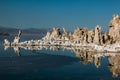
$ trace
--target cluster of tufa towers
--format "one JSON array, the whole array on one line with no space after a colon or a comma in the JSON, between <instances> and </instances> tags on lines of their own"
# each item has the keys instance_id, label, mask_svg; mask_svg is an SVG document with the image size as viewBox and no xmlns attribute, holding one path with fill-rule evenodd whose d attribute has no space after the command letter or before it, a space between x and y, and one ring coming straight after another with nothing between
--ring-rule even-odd
<instances>
[{"instance_id":1,"label":"cluster of tufa towers","mask_svg":"<svg viewBox=\"0 0 120 80\"><path fill-rule=\"evenodd\" d=\"M19 31L18 37L17 35L12 43L10 43L7 39L3 40L5 41L5 45L10 45L14 46L21 45L28 45L30 42L30 45L54 45L52 44L59 45L71 45L73 46L77 44L89 44L104 45L114 44L118 43L116 44L120 43L120 19L119 15L115 14L114 16L113 14L113 19L110 21L109 26L110 28L108 29L110 30L103 33L101 30L101 26L99 25L96 26L94 30L88 30L90 29L83 27L85 28L81 28L79 27L72 32L73 33L68 33L64 27L63 30L61 30L58 28L53 28L53 31L51 32L47 32L46 36L41 39L42 40L37 40L22 42L21 43L19 42L20 40L21 31Z\"/></svg>"},{"instance_id":2,"label":"cluster of tufa towers","mask_svg":"<svg viewBox=\"0 0 120 80\"><path fill-rule=\"evenodd\" d=\"M58 28L53 28L53 32L52 33L48 32L47 33L45 37L43 38L46 40L53 40L51 41L55 40L59 40L68 41L68 40L75 44L77 43L77 44L81 43L84 44L88 43L89 44L93 43L99 45L110 44L119 43L120 41L120 20L119 15L115 14L114 16L113 14L113 19L110 21L109 26L109 28L110 26L109 31L107 31L103 33L102 34L101 27L102 26L98 25L96 26L94 30L88 30L88 28L80 28L78 27L79 28L75 29L73 33L69 33L68 35L68 33L63 27L63 33L60 32L62 31Z\"/></svg>"}]
</instances>

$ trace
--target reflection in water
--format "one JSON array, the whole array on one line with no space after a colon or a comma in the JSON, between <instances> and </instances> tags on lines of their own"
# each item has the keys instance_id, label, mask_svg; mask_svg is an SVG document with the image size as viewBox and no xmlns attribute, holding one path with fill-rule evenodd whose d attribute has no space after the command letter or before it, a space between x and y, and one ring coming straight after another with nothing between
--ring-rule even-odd
<instances>
[{"instance_id":1,"label":"reflection in water","mask_svg":"<svg viewBox=\"0 0 120 80\"><path fill-rule=\"evenodd\" d=\"M10 46L5 46L4 48L5 52L9 47Z\"/></svg>"},{"instance_id":2,"label":"reflection in water","mask_svg":"<svg viewBox=\"0 0 120 80\"><path fill-rule=\"evenodd\" d=\"M13 46L13 49L15 53L19 56L20 56L20 47L18 46ZM4 48L5 52L9 47L10 46L5 46Z\"/></svg>"},{"instance_id":3,"label":"reflection in water","mask_svg":"<svg viewBox=\"0 0 120 80\"><path fill-rule=\"evenodd\" d=\"M61 48L64 50L68 50L75 53L76 55L79 59L75 58L77 59L70 58L74 60L72 61L76 60L74 61L79 61L83 63L83 64L87 64L90 63L90 62L95 64L96 68L99 68L101 65L101 61L102 57L106 56L107 57L109 62L108 66L109 70L113 73L113 77L115 78L118 77L119 73L120 75L120 54L118 53L97 53L91 52L86 49L81 47L82 48L70 47L66 47L60 46L62 47L58 46L26 46L28 47L21 46L17 47L19 46L14 46L13 48L16 54L17 53L19 57L20 55L20 48L22 48L26 50L40 50L44 49L46 50L51 49L49 50L57 51ZM9 47L5 46L4 50L7 50L8 48ZM61 61L62 59L63 58L65 57L61 56ZM69 60L67 63L70 62ZM62 63L63 62L64 62L63 60Z\"/></svg>"},{"instance_id":4,"label":"reflection in water","mask_svg":"<svg viewBox=\"0 0 120 80\"><path fill-rule=\"evenodd\" d=\"M108 58L109 62L109 66L108 66L110 70L113 74L114 79L115 78L118 77L119 73L120 75L120 56L116 56L118 55L114 56L109 56Z\"/></svg>"},{"instance_id":5,"label":"reflection in water","mask_svg":"<svg viewBox=\"0 0 120 80\"><path fill-rule=\"evenodd\" d=\"M86 51L87 50L74 49L73 50L75 54L76 52L76 55L82 59L82 63L85 64L86 64L90 62L94 63L97 68L100 66L100 62L101 58L100 56L96 56L95 53Z\"/></svg>"},{"instance_id":6,"label":"reflection in water","mask_svg":"<svg viewBox=\"0 0 120 80\"><path fill-rule=\"evenodd\" d=\"M19 57L20 55L20 48L17 46L13 47L13 48L16 54L17 53Z\"/></svg>"},{"instance_id":7,"label":"reflection in water","mask_svg":"<svg viewBox=\"0 0 120 80\"><path fill-rule=\"evenodd\" d=\"M35 69L39 69L41 70L47 68L55 68L60 67L66 65L71 65L75 63L80 61L80 59L75 57L65 56L61 55L57 56L57 55L46 54L42 54L40 55L36 55L27 57L27 56L18 57L14 57L10 58L11 57L0 58L0 64L3 64L1 65L0 66L0 74L5 72L5 74L11 73L15 73L15 72L19 73L24 72L28 72Z\"/></svg>"},{"instance_id":8,"label":"reflection in water","mask_svg":"<svg viewBox=\"0 0 120 80\"><path fill-rule=\"evenodd\" d=\"M82 60L83 63L86 64L90 62L94 63L97 68L99 68L101 64L100 65L101 59L101 57L105 56L103 55L107 56L109 63L108 67L109 69L113 74L113 76L111 77L116 78L119 76L120 72L120 54L118 53L98 53L88 52L85 50L77 50L79 49L75 50L76 49L72 50L75 52L77 56L79 56Z\"/></svg>"}]
</instances>

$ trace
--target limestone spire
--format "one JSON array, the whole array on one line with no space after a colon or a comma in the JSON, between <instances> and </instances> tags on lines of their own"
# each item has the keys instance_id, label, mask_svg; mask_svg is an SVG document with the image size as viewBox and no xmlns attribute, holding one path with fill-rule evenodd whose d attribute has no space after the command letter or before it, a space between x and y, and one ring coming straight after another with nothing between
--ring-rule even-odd
<instances>
[{"instance_id":1,"label":"limestone spire","mask_svg":"<svg viewBox=\"0 0 120 80\"><path fill-rule=\"evenodd\" d=\"M94 41L95 44L100 44L100 40L101 30L101 26L97 25L95 28L95 32Z\"/></svg>"}]
</instances>

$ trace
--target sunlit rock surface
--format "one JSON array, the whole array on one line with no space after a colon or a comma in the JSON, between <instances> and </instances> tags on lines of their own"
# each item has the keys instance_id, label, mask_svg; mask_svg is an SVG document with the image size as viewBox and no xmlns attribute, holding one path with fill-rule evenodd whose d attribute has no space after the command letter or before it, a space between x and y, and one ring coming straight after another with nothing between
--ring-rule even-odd
<instances>
[{"instance_id":1,"label":"sunlit rock surface","mask_svg":"<svg viewBox=\"0 0 120 80\"><path fill-rule=\"evenodd\" d=\"M115 14L114 16L113 14L113 19L110 21L109 26L110 26L109 33L111 41L111 43L116 43L120 42L120 19L119 15Z\"/></svg>"},{"instance_id":2,"label":"sunlit rock surface","mask_svg":"<svg viewBox=\"0 0 120 80\"><path fill-rule=\"evenodd\" d=\"M94 43L99 45L100 44L102 43L101 40L102 39L101 34L101 26L97 25L95 28L95 30L94 41L93 40Z\"/></svg>"}]
</instances>

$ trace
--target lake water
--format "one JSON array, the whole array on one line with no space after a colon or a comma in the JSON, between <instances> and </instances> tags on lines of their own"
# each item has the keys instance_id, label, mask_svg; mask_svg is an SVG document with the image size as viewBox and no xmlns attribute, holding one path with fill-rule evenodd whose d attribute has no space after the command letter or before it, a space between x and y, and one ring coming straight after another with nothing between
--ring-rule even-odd
<instances>
[{"instance_id":1,"label":"lake water","mask_svg":"<svg viewBox=\"0 0 120 80\"><path fill-rule=\"evenodd\" d=\"M54 47L47 46L27 47L29 48L17 47L10 47L5 49L5 47L1 44L3 43L3 39L5 38L12 39L9 37L2 37L4 36L0 37L0 80L120 80L120 53L112 53L108 54L102 53L91 53L81 49L77 49L75 48L52 46ZM26 40L31 38L25 38L22 40ZM102 56L100 55L98 54L102 54Z\"/></svg>"}]
</instances>

